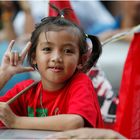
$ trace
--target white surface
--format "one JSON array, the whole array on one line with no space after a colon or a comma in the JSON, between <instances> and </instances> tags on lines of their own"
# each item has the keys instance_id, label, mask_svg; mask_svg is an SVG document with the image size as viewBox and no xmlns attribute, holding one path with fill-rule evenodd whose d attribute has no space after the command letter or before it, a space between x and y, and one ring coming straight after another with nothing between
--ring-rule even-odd
<instances>
[{"instance_id":1,"label":"white surface","mask_svg":"<svg viewBox=\"0 0 140 140\"><path fill-rule=\"evenodd\" d=\"M49 134L56 133L55 131L46 131L32 130L26 130L12 129L0 129L0 139L11 139L9 140L14 139L19 139L17 140L27 139L25 140L29 139L27 140L36 139L42 139L42 140L46 138Z\"/></svg>"}]
</instances>

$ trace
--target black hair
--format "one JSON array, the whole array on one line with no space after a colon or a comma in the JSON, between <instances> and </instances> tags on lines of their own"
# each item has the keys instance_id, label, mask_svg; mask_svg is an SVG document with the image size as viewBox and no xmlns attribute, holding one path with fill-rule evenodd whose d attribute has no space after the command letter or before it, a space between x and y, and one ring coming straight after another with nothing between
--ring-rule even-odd
<instances>
[{"instance_id":1,"label":"black hair","mask_svg":"<svg viewBox=\"0 0 140 140\"><path fill-rule=\"evenodd\" d=\"M32 67L36 68L34 64L32 63L34 58L34 53L35 53L38 42L39 35L45 30L46 32L49 31L59 30L58 27L62 27L63 28L68 27L73 28L77 33L78 38L79 36L79 43L78 43L80 51L80 57L87 54L88 52L87 38L89 38L91 40L92 44L92 51L88 59L82 65L81 71L86 72L93 66L95 66L98 59L102 51L102 49L101 44L99 40L96 36L92 35L86 35L81 27L73 22L65 18L65 13L67 13L69 9L67 8L60 10L56 7L54 5L50 4L51 7L58 12L58 15L56 16L51 16L43 18L40 23L36 25L35 29L32 33L31 37L31 41L32 45L30 49L29 50L27 57L29 63Z\"/></svg>"}]
</instances>

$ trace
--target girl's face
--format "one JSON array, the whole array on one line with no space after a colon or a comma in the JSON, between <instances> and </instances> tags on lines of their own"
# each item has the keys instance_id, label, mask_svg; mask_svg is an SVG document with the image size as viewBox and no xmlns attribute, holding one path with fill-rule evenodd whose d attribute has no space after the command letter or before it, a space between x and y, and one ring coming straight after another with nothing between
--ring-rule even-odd
<instances>
[{"instance_id":1,"label":"girl's face","mask_svg":"<svg viewBox=\"0 0 140 140\"><path fill-rule=\"evenodd\" d=\"M72 28L70 31L69 27L68 29L56 31L48 31L45 33L43 32L40 34L38 44L36 50L35 58L33 62L33 64L37 64L38 70L40 72L43 86L43 88L52 91L57 90L61 88L65 85L67 81L74 73L79 62L79 54L78 37L75 36L74 31Z\"/></svg>"}]
</instances>

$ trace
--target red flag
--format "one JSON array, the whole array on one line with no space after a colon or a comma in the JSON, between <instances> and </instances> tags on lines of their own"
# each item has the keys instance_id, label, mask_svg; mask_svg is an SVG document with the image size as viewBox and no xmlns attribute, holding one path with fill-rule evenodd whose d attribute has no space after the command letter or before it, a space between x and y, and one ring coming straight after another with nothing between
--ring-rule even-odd
<instances>
[{"instance_id":1,"label":"red flag","mask_svg":"<svg viewBox=\"0 0 140 140\"><path fill-rule=\"evenodd\" d=\"M125 136L129 138L136 138L134 139L140 138L140 33L136 33L131 43L128 54L125 64L123 72L122 80L119 94L120 102L118 106L117 112L115 129L119 132Z\"/></svg>"},{"instance_id":2,"label":"red flag","mask_svg":"<svg viewBox=\"0 0 140 140\"><path fill-rule=\"evenodd\" d=\"M50 3L54 4L54 5L60 9L68 8L72 9L72 11L70 11L68 16L65 16L65 18L70 20L78 24L80 23L80 22L75 13L74 14L74 10L73 10L71 5L69 0L64 1L60 1L56 0L58 1L54 0L50 0ZM49 16L56 16L57 14L55 10L49 7Z\"/></svg>"}]
</instances>

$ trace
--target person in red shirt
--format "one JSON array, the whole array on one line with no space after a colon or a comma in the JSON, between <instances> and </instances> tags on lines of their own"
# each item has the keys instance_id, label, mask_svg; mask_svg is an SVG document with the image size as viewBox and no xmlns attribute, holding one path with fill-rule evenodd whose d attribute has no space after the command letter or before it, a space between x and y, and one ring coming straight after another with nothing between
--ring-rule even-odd
<instances>
[{"instance_id":1,"label":"person in red shirt","mask_svg":"<svg viewBox=\"0 0 140 140\"><path fill-rule=\"evenodd\" d=\"M23 70L22 62L28 49L27 57L30 65L40 73L41 80L32 86L23 94L14 101L9 104L7 102L21 91L34 82L34 81L30 79L17 84L2 97L0 97L0 113L1 127L24 129L30 129L53 130L59 131L64 130L75 129L83 127L94 127L99 128L103 127L103 123L98 102L97 96L93 87L92 82L86 74L86 73L93 65L95 66L98 59L100 55L102 50L100 42L96 36L90 35L86 35L80 27L71 21L65 18L65 14L67 9L60 10L56 7L52 6L56 11L57 9L58 15L53 17L47 17L41 20L41 23L38 24L32 34L31 39L31 45L29 42L27 49L20 54L20 56L18 52L12 52L12 45L9 47L5 62L11 64L11 75L24 71ZM91 39L92 45L93 43L92 51L89 58L86 57L88 52L88 46L86 40L87 38ZM27 67L26 70L30 70L32 69ZM13 69L17 69L13 73ZM1 66L4 67L5 63Z\"/></svg>"}]
</instances>

